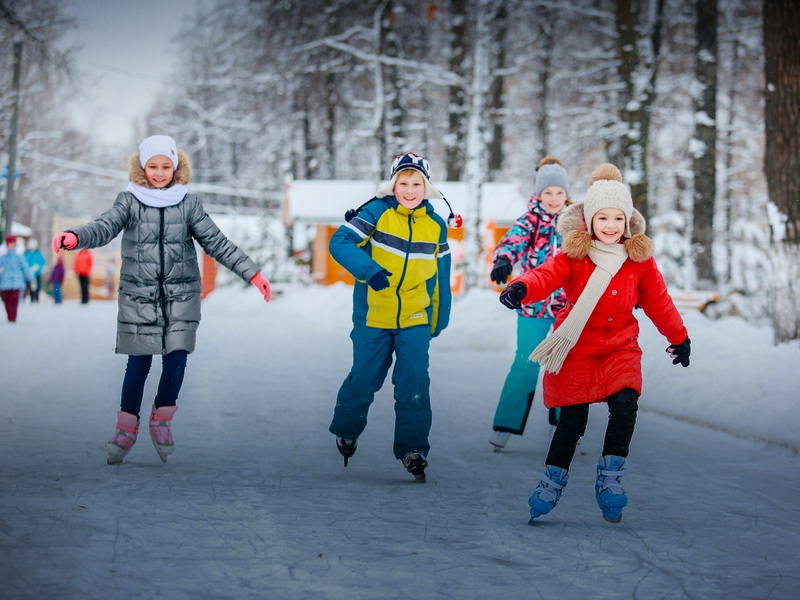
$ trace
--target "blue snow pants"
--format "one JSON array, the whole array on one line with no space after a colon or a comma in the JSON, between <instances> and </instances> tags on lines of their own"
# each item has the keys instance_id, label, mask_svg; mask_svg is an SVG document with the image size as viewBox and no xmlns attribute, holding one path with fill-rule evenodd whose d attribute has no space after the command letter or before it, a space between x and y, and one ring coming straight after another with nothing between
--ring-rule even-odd
<instances>
[{"instance_id":1,"label":"blue snow pants","mask_svg":"<svg viewBox=\"0 0 800 600\"><path fill-rule=\"evenodd\" d=\"M540 365L529 360L529 356L538 345L548 334L555 319L547 317L541 318L517 316L517 326L516 354L505 381L495 413L493 427L494 431L506 431L520 436L524 431L530 410L540 370Z\"/></svg>"},{"instance_id":2,"label":"blue snow pants","mask_svg":"<svg viewBox=\"0 0 800 600\"><path fill-rule=\"evenodd\" d=\"M377 391L381 389L392 362L393 352L396 359L392 375L395 421L393 451L396 458L401 459L407 452L418 452L424 456L428 454L430 447L428 439L432 420L430 400L429 351L431 336L429 326L425 325L401 329L382 329L355 324L350 336L353 343L353 367L339 390L332 420L329 431L338 437L353 439L358 438L366 428L368 412Z\"/></svg>"}]
</instances>

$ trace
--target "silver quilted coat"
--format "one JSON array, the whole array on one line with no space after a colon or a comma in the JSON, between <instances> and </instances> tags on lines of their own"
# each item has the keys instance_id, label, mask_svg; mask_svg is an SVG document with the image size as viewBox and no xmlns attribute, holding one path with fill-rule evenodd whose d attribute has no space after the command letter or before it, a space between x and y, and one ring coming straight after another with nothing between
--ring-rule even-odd
<instances>
[{"instance_id":1,"label":"silver quilted coat","mask_svg":"<svg viewBox=\"0 0 800 600\"><path fill-rule=\"evenodd\" d=\"M205 212L199 197L189 193L178 204L164 208L151 207L140 202L131 193L123 192L118 195L113 206L93 222L69 229L77 235L79 242L76 249L103 246L123 231L121 250L122 257L118 301L116 353L131 355L152 355L169 353L178 350L193 352L201 313L201 283L195 239L209 256L248 282L260 270L250 257L228 239ZM135 161L130 161L132 172L138 165L138 152Z\"/></svg>"}]
</instances>

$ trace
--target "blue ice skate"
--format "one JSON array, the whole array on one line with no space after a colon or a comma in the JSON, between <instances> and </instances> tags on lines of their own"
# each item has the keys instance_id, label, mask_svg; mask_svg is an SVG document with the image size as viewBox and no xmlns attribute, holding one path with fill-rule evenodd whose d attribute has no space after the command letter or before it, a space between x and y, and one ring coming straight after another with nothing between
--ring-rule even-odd
<instances>
[{"instance_id":1,"label":"blue ice skate","mask_svg":"<svg viewBox=\"0 0 800 600\"><path fill-rule=\"evenodd\" d=\"M620 481L624 473L625 458L613 455L600 456L597 471L597 477L595 489L596 499L606 521L613 523L619 523L622 518L622 509L627 505L628 499Z\"/></svg>"},{"instance_id":2,"label":"blue ice skate","mask_svg":"<svg viewBox=\"0 0 800 600\"><path fill-rule=\"evenodd\" d=\"M551 465L546 465L546 470L537 486L530 497L528 502L530 509L530 519L529 524L533 524L534 520L539 517L548 513L553 509L560 498L563 488L567 483L569 478L567 470Z\"/></svg>"}]
</instances>

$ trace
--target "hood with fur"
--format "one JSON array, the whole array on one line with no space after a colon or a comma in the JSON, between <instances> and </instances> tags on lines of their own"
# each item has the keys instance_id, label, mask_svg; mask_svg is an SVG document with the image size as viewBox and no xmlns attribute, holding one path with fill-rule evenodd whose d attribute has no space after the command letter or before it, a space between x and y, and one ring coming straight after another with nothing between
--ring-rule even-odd
<instances>
[{"instance_id":1,"label":"hood with fur","mask_svg":"<svg viewBox=\"0 0 800 600\"><path fill-rule=\"evenodd\" d=\"M192 172L191 163L187 155L184 150L178 148L178 166L174 173L173 179L169 187L176 184L188 184L191 180ZM148 182L143 168L140 163L139 156L139 152L135 152L128 158L129 174L131 182L142 187L153 189L153 186Z\"/></svg>"},{"instance_id":2,"label":"hood with fur","mask_svg":"<svg viewBox=\"0 0 800 600\"><path fill-rule=\"evenodd\" d=\"M582 259L587 256L592 241L592 237L587 228L584 218L583 203L576 203L564 208L559 215L557 229L562 237L562 251L569 257L575 259ZM624 246L628 256L633 262L644 262L652 256L652 240L645 235L646 223L640 212L634 209L630 220L631 237L624 240Z\"/></svg>"}]
</instances>

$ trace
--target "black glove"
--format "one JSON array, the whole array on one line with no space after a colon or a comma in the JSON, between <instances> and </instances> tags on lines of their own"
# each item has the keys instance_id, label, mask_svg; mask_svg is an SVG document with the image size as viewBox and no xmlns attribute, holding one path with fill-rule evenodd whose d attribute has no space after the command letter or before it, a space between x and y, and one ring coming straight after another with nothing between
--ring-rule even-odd
<instances>
[{"instance_id":1,"label":"black glove","mask_svg":"<svg viewBox=\"0 0 800 600\"><path fill-rule=\"evenodd\" d=\"M691 342L688 336L681 344L669 346L666 350L671 359L672 357L674 366L679 363L684 367L688 367L690 363L690 357L691 351L690 346Z\"/></svg>"},{"instance_id":2,"label":"black glove","mask_svg":"<svg viewBox=\"0 0 800 600\"><path fill-rule=\"evenodd\" d=\"M520 309L522 306L521 301L526 296L527 292L525 284L521 282L515 282L511 284L501 293L499 298L501 303L505 306L511 309Z\"/></svg>"},{"instance_id":3,"label":"black glove","mask_svg":"<svg viewBox=\"0 0 800 600\"><path fill-rule=\"evenodd\" d=\"M374 290L379 291L388 288L390 284L388 276L392 274L385 270L382 270L371 277L367 284Z\"/></svg>"},{"instance_id":4,"label":"black glove","mask_svg":"<svg viewBox=\"0 0 800 600\"><path fill-rule=\"evenodd\" d=\"M500 285L505 284L512 271L512 266L509 260L504 257L500 257L493 263L493 268L490 275L490 279L494 282Z\"/></svg>"}]
</instances>

